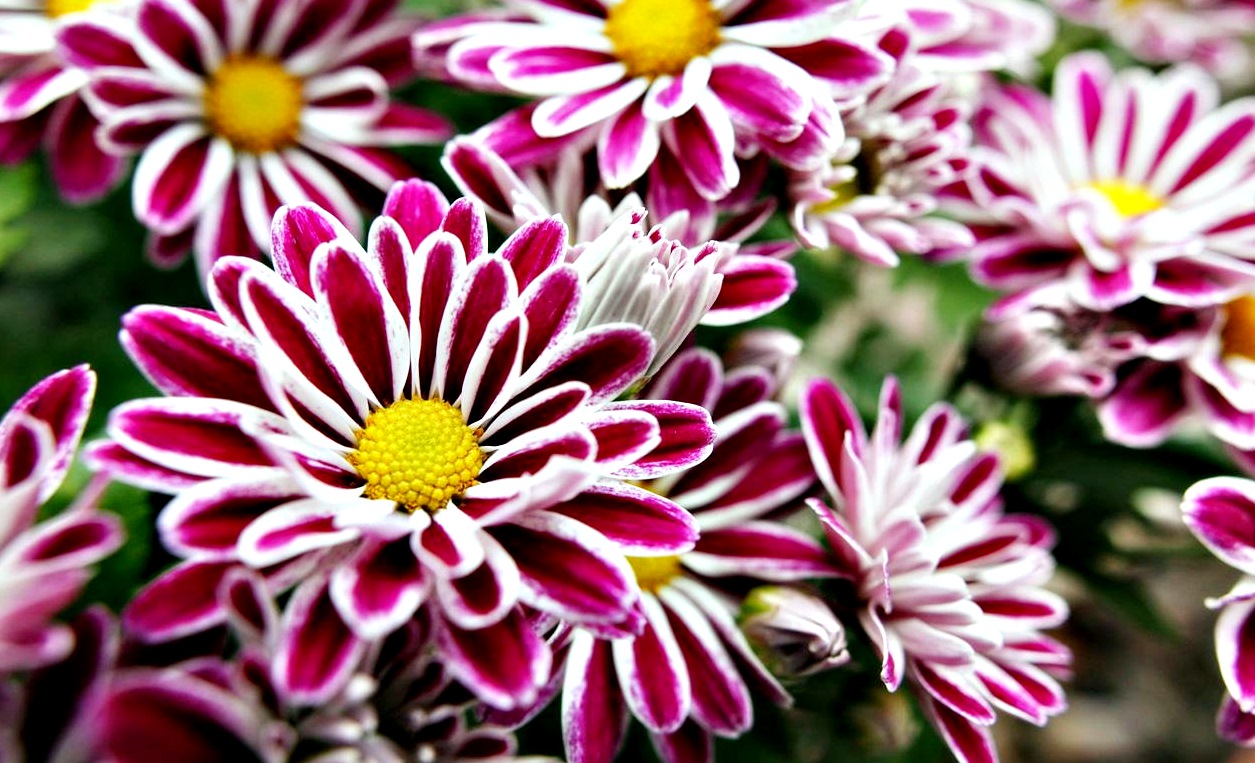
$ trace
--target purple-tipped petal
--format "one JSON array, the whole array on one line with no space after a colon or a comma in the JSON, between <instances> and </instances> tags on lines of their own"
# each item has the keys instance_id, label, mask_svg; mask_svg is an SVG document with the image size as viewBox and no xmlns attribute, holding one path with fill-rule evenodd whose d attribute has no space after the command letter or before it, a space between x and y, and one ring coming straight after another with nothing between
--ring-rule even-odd
<instances>
[{"instance_id":1,"label":"purple-tipped petal","mask_svg":"<svg viewBox=\"0 0 1255 763\"><path fill-rule=\"evenodd\" d=\"M475 630L464 630L447 621L437 634L438 650L450 673L480 699L492 707L507 710L532 704L549 675L552 655L547 645L534 631L524 615L516 608L495 624Z\"/></svg>"},{"instance_id":2,"label":"purple-tipped petal","mask_svg":"<svg viewBox=\"0 0 1255 763\"><path fill-rule=\"evenodd\" d=\"M324 581L314 580L299 587L285 608L277 650L272 667L272 673L276 689L287 702L298 705L318 706L329 701L339 693L357 669L365 653L366 644L349 629L336 610Z\"/></svg>"}]
</instances>

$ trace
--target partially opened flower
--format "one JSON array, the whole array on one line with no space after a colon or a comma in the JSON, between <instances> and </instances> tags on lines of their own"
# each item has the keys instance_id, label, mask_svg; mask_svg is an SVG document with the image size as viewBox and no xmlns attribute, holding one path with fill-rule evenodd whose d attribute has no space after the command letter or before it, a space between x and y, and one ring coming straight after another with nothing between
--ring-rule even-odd
<instances>
[{"instance_id":1,"label":"partially opened flower","mask_svg":"<svg viewBox=\"0 0 1255 763\"><path fill-rule=\"evenodd\" d=\"M0 164L10 164L23 160L42 145L48 155L51 174L61 196L71 203L93 202L119 182L127 165L124 159L105 152L97 145L94 134L98 123L79 94L87 79L85 73L67 65L57 51L55 33L61 23L85 13L110 13L120 4L106 0L10 0L0 11Z\"/></svg>"},{"instance_id":2,"label":"partially opened flower","mask_svg":"<svg viewBox=\"0 0 1255 763\"><path fill-rule=\"evenodd\" d=\"M111 441L92 451L96 464L136 484L177 494L158 520L165 546L189 560L142 592L129 611L129 625L146 638L165 638L222 622L222 608L187 591L212 589L232 565L242 563L267 571L296 562L328 575L334 607L361 639L378 638L405 624L421 606L433 610L442 658L454 676L494 706L528 703L547 674L549 653L522 612L521 605L616 634L640 627L633 608L639 594L623 554L667 555L690 549L697 534L691 517L674 503L623 481L654 478L691 465L707 455L714 435L707 412L691 404L661 400L614 401L639 381L653 357L653 341L638 325L621 323L575 328L584 288L576 269L562 262L568 233L560 218L541 219L520 229L495 252L487 251L484 214L465 199L449 205L432 185L413 181L395 186L364 250L332 216L310 204L282 209L274 221L274 269L253 260L230 257L215 267L209 289L215 312L150 306L127 315L121 341L141 368L171 398L130 402L112 413Z\"/></svg>"},{"instance_id":3,"label":"partially opened flower","mask_svg":"<svg viewBox=\"0 0 1255 763\"><path fill-rule=\"evenodd\" d=\"M83 365L48 376L24 395L0 421L0 679L8 672L38 667L64 658L74 645L70 628L53 620L57 613L73 602L92 575L91 566L120 546L124 535L116 517L98 512L95 506L104 483L94 482L73 505L55 517L36 523L38 510L62 484L84 430L95 389L95 375Z\"/></svg>"},{"instance_id":4,"label":"partially opened flower","mask_svg":"<svg viewBox=\"0 0 1255 763\"><path fill-rule=\"evenodd\" d=\"M813 483L800 434L786 430L786 412L773 398L779 381L761 367L726 369L715 355L700 348L679 353L646 389L646 394L697 404L714 412L719 435L710 458L690 470L641 483L652 492L666 496L692 511L703 531L693 551L668 556L628 557L642 594L639 608L646 626L636 637L608 639L588 629L563 627L552 639L561 647L563 724L569 761L611 761L624 737L629 713L647 727L662 758L668 761L701 761L712 755L713 736L736 737L753 725L752 692L757 691L776 703L788 704L789 697L764 667L737 626L735 618L746 581L787 582L833 574L833 568L819 544L803 532L766 518L799 507L798 499Z\"/></svg>"},{"instance_id":5,"label":"partially opened flower","mask_svg":"<svg viewBox=\"0 0 1255 763\"><path fill-rule=\"evenodd\" d=\"M1143 297L1166 304L1196 307L1221 304L1248 290L1255 275L1255 219L1249 215L1249 198L1255 186L1255 99L1239 99L1219 107L1216 83L1195 67L1177 67L1156 76L1140 68L1114 73L1106 59L1090 52L1066 57L1055 70L1053 97L1017 85L993 91L977 120L979 148L973 152L974 167L961 186L948 190L945 208L981 229L981 240L970 255L976 278L995 288L1014 291L1051 282L1064 281L1071 299L1086 309L1109 310Z\"/></svg>"},{"instance_id":6,"label":"partially opened flower","mask_svg":"<svg viewBox=\"0 0 1255 763\"><path fill-rule=\"evenodd\" d=\"M530 113L530 127L542 138L557 138L594 127L600 173L608 188L622 188L646 174L665 143L698 194L713 201L726 195L738 184L737 143L769 151L787 164L806 166L820 161L842 137L834 101L858 97L888 74L892 62L859 38L864 33L853 20L859 4L841 0L799 6L760 0L743 3L713 3L706 0L622 0L584 4L507 2L516 20L465 25L463 38L448 48L447 67L452 75L473 85L486 82L515 92L544 99ZM430 46L421 32L417 39L421 52Z\"/></svg>"},{"instance_id":7,"label":"partially opened flower","mask_svg":"<svg viewBox=\"0 0 1255 763\"><path fill-rule=\"evenodd\" d=\"M822 523L838 568L850 578L863 605L858 620L882 658L881 679L892 692L906 680L914 686L924 711L961 762L992 761L998 758L988 727L996 721L998 709L1039 725L1065 708L1064 693L1052 675L1065 671L1071 660L1065 647L1040 631L1061 624L1068 614L1065 601L1041 588L1053 571L1052 531L1035 517L1004 515L998 495L1003 473L995 455L978 453L955 412L944 404L931 407L900 444L903 421L898 389L893 379L884 385L875 429L868 435L848 398L826 379L808 383L801 402L801 416L811 458L831 504L815 499L811 504Z\"/></svg>"},{"instance_id":8,"label":"partially opened flower","mask_svg":"<svg viewBox=\"0 0 1255 763\"><path fill-rule=\"evenodd\" d=\"M89 74L86 97L103 126L98 135L107 149L121 154L140 153L133 186L134 213L153 233L148 250L159 263L174 263L192 249L204 275L219 256L250 255L269 249L269 222L280 205L312 200L335 213L354 232L361 231L360 214L345 178L385 191L395 181L411 174L403 162L381 146L435 142L449 134L446 122L432 113L389 100L388 89L413 73L407 41L418 22L392 13L396 2L291 0L268 3L226 2L222 0L141 0L131 17L76 17L57 32L64 56Z\"/></svg>"}]
</instances>

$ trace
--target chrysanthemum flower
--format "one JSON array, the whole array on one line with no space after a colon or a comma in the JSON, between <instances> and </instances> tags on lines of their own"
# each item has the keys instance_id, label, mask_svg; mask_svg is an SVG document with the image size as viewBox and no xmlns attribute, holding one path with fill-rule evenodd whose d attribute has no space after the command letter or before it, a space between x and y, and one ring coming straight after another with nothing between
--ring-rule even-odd
<instances>
[{"instance_id":1,"label":"chrysanthemum flower","mask_svg":"<svg viewBox=\"0 0 1255 763\"><path fill-rule=\"evenodd\" d=\"M95 505L104 483L94 482L71 507L51 519L35 523L39 507L60 487L85 427L95 389L95 375L83 365L48 376L17 401L0 422L0 677L9 672L33 668L63 659L73 646L71 629L51 619L75 599L92 574L91 566L120 546L124 535L116 517L96 511Z\"/></svg>"},{"instance_id":2,"label":"chrysanthemum flower","mask_svg":"<svg viewBox=\"0 0 1255 763\"><path fill-rule=\"evenodd\" d=\"M1255 605L1255 548L1250 529L1255 525L1255 481L1233 477L1218 477L1201 481L1185 492L1182 504L1185 523L1199 540L1217 557L1244 574L1232 590L1220 598L1207 600L1207 607L1220 611L1215 630L1215 645L1218 663L1228 694L1222 706L1218 720L1218 729L1225 738L1248 745L1255 741L1255 653L1251 646L1250 633Z\"/></svg>"},{"instance_id":3,"label":"chrysanthemum flower","mask_svg":"<svg viewBox=\"0 0 1255 763\"><path fill-rule=\"evenodd\" d=\"M1144 61L1158 64L1189 62L1199 65L1223 80L1244 81L1249 79L1250 54L1246 40L1255 29L1255 6L1246 0L1194 0L1184 3L1173 0L1049 0L1049 5L1070 20L1101 29L1123 47Z\"/></svg>"},{"instance_id":4,"label":"chrysanthemum flower","mask_svg":"<svg viewBox=\"0 0 1255 763\"><path fill-rule=\"evenodd\" d=\"M552 638L560 647L563 719L567 757L573 762L610 761L624 738L629 713L649 729L658 752L666 761L702 761L711 756L713 736L736 737L752 725L751 686L780 704L790 699L755 655L734 621L740 597L719 580L790 582L832 574L833 568L821 546L804 533L764 518L789 508L813 483L800 433L786 431L786 411L772 399L778 380L758 366L726 369L709 350L691 349L679 354L646 389L647 394L694 403L714 412L719 438L708 460L684 472L641 483L651 492L666 495L693 512L703 532L692 552L658 557L628 557L642 594L639 606L646 627L636 638L605 639L585 629L564 627Z\"/></svg>"},{"instance_id":5,"label":"chrysanthemum flower","mask_svg":"<svg viewBox=\"0 0 1255 763\"><path fill-rule=\"evenodd\" d=\"M915 687L925 713L962 762L998 759L988 728L1001 710L1040 725L1065 708L1064 692L1049 673L1065 670L1071 659L1066 648L1040 630L1061 624L1068 614L1065 602L1041 587L1053 572L1052 531L1034 517L1004 515L998 495L1003 475L995 455L977 453L955 411L942 404L929 408L900 445L902 415L897 384L889 379L883 388L876 426L869 437L849 400L831 382L816 379L807 385L801 403L802 424L813 464L832 504L816 499L811 502L824 527L839 569L851 579L864 605L858 618L882 658L881 678L892 692L907 678Z\"/></svg>"},{"instance_id":6,"label":"chrysanthemum flower","mask_svg":"<svg viewBox=\"0 0 1255 763\"><path fill-rule=\"evenodd\" d=\"M1048 50L1055 38L1055 20L1047 10L1028 0L887 0L873 6L878 12L904 15L912 30L922 65L930 71L960 73L1006 69L1017 72L1032 70L1036 65L1035 58Z\"/></svg>"},{"instance_id":7,"label":"chrysanthemum flower","mask_svg":"<svg viewBox=\"0 0 1255 763\"><path fill-rule=\"evenodd\" d=\"M1144 297L1166 304L1196 307L1224 303L1248 288L1255 273L1255 219L1249 213L1249 198L1255 186L1255 99L1242 99L1217 107L1216 83L1194 67L1178 67L1157 76L1136 68L1115 74L1100 55L1084 53L1064 58L1055 71L1053 98L1023 87L1006 87L992 94L977 121L979 147L972 156L976 166L946 206L968 222L981 225L983 238L971 254L975 276L998 289L1018 290L1053 281L1066 281L1071 299L1089 309L1108 310Z\"/></svg>"},{"instance_id":8,"label":"chrysanthemum flower","mask_svg":"<svg viewBox=\"0 0 1255 763\"><path fill-rule=\"evenodd\" d=\"M762 244L741 243L765 222L775 206L755 199L762 175L719 203L730 213L718 226L713 203L707 211L679 209L654 217L655 226L646 230L644 217L632 225L630 249L640 253L634 258L607 266L604 249L590 248L579 243L597 239L633 212L639 217L640 197L628 192L612 207L603 188L585 193L585 167L580 155L564 152L552 167L529 167L524 171L527 181L486 143L461 137L448 144L443 162L462 192L483 202L491 219L509 232L531 220L557 213L575 222L568 256L597 296L588 300L585 310L591 316L608 309L619 309L617 318L645 326L655 338L659 352L649 372L653 374L697 325L731 325L760 317L784 303L797 285L792 266L781 259L794 248L779 241Z\"/></svg>"},{"instance_id":9,"label":"chrysanthemum flower","mask_svg":"<svg viewBox=\"0 0 1255 763\"><path fill-rule=\"evenodd\" d=\"M141 0L130 19L119 16L75 17L57 32L65 57L90 75L85 96L102 125L98 137L108 150L122 154L141 152L133 184L134 213L153 232L149 252L159 263L172 263L192 249L204 274L221 255L253 256L269 248L269 221L280 205L312 200L335 213L355 233L362 227L357 205L344 182L346 175L384 191L395 181L411 174L402 162L380 146L434 142L449 133L445 121L429 112L389 101L388 88L412 75L408 39L417 22L392 13L395 2L300 0L229 2L220 0Z\"/></svg>"},{"instance_id":10,"label":"chrysanthemum flower","mask_svg":"<svg viewBox=\"0 0 1255 763\"><path fill-rule=\"evenodd\" d=\"M688 551L697 536L691 517L674 503L623 481L655 478L701 461L714 439L708 412L687 403L653 400L613 402L648 369L654 344L639 326L620 323L574 328L585 289L575 268L562 262L568 231L557 217L534 221L511 236L496 253L487 252L485 216L466 199L449 205L432 185L415 181L395 186L364 250L333 217L311 205L283 208L273 225L275 270L253 260L229 257L215 267L209 289L215 312L149 306L134 310L124 319L123 344L144 372L170 398L131 402L114 411L109 428L113 441L93 450L96 463L130 482L177 494L157 523L166 547L189 560L143 592L128 612L130 626L148 638L170 637L222 621L222 609L201 594L237 562L265 570L299 562L329 575L334 607L360 638L376 638L400 627L423 605L435 612L441 657L455 678L498 707L530 702L547 675L549 652L522 614L521 603L574 623L621 633L639 627L632 612L639 593L623 554L664 555Z\"/></svg>"},{"instance_id":11,"label":"chrysanthemum flower","mask_svg":"<svg viewBox=\"0 0 1255 763\"><path fill-rule=\"evenodd\" d=\"M933 215L937 208L937 190L959 180L971 142L968 99L954 97L944 78L923 68L916 47L916 31L899 25L882 36L878 47L897 62L892 79L843 117L848 138L830 161L814 172L792 172L789 191L794 204L790 219L800 239L809 247L820 248L836 245L867 261L892 267L898 263L898 252L921 254L937 249L969 246L974 240L965 225Z\"/></svg>"},{"instance_id":12,"label":"chrysanthemum flower","mask_svg":"<svg viewBox=\"0 0 1255 763\"><path fill-rule=\"evenodd\" d=\"M798 166L813 164L835 148L841 137L834 101L857 97L886 77L892 62L858 37L862 31L850 23L858 5L847 0L830 0L806 6L764 0L730 3L689 0L622 0L608 3L510 2L506 6L519 20L465 25L464 37L447 50L447 67L453 76L473 85L488 82L518 93L544 98L531 113L530 126L541 137L561 137L595 125L600 174L609 188L621 188L643 176L666 144L699 194L715 201L738 185L737 144L762 148ZM429 44L420 33L417 40L421 53ZM448 34L440 33L438 43L446 43Z\"/></svg>"},{"instance_id":13,"label":"chrysanthemum flower","mask_svg":"<svg viewBox=\"0 0 1255 763\"><path fill-rule=\"evenodd\" d=\"M110 12L116 4L105 0L9 0L0 11L0 165L21 161L42 145L48 156L52 177L63 198L73 203L91 202L109 191L122 177L126 161L103 151L93 137L98 123L78 93L88 79L82 71L66 66L56 48L55 31L61 23L85 12Z\"/></svg>"}]
</instances>

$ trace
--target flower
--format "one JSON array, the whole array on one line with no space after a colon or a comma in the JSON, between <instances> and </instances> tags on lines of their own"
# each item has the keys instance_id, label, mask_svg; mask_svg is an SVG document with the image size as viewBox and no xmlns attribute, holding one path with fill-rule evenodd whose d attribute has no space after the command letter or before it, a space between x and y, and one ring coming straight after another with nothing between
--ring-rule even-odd
<instances>
[{"instance_id":1,"label":"flower","mask_svg":"<svg viewBox=\"0 0 1255 763\"><path fill-rule=\"evenodd\" d=\"M382 146L435 142L449 133L444 120L424 110L388 101L388 87L411 76L407 39L417 22L391 13L395 2L288 0L273 4L189 0L140 0L132 17L108 16L74 17L58 30L64 57L87 72L89 79L84 95L102 124L97 136L107 150L121 154L140 153L132 189L135 214L152 232L148 250L158 263L171 265L192 249L204 277L216 259L225 255L253 256L270 248L269 224L279 206L311 200L333 211L355 233L361 226L356 204L340 175L352 176L382 191L411 172Z\"/></svg>"},{"instance_id":2,"label":"flower","mask_svg":"<svg viewBox=\"0 0 1255 763\"><path fill-rule=\"evenodd\" d=\"M1188 4L1169 0L1049 0L1049 5L1069 20L1101 29L1123 47L1142 60L1153 63L1193 62L1222 80L1241 82L1249 76L1250 56L1245 39L1255 30L1255 8L1242 0L1191 0Z\"/></svg>"},{"instance_id":3,"label":"flower","mask_svg":"<svg viewBox=\"0 0 1255 763\"><path fill-rule=\"evenodd\" d=\"M887 0L877 5L880 12L904 17L913 32L921 62L927 70L952 74L1007 69L1021 74L1035 70L1035 58L1048 51L1055 38L1055 19L1047 10L1034 3L1022 0Z\"/></svg>"},{"instance_id":4,"label":"flower","mask_svg":"<svg viewBox=\"0 0 1255 763\"><path fill-rule=\"evenodd\" d=\"M881 36L879 47L897 62L892 79L843 116L848 138L828 163L810 172L791 172L789 194L794 204L790 220L801 241L812 248L824 248L835 244L868 262L895 267L899 251L921 254L937 249L969 246L975 241L965 225L933 215L937 208L937 190L958 180L967 163L965 155L971 143L968 100L956 97L946 79L923 68L913 30L899 25Z\"/></svg>"},{"instance_id":5,"label":"flower","mask_svg":"<svg viewBox=\"0 0 1255 763\"><path fill-rule=\"evenodd\" d=\"M1067 616L1066 602L1041 587L1053 572L1052 531L1035 517L1004 515L998 495L1003 476L996 455L977 453L956 413L944 404L929 408L900 445L902 414L897 383L891 378L883 385L876 427L868 436L849 399L828 380L814 379L805 387L799 411L812 462L831 504L816 498L810 504L822 523L838 568L851 580L863 606L858 619L882 658L881 679L892 692L909 678L927 716L961 762L997 760L988 726L994 723L999 709L1040 725L1065 708L1064 692L1050 674L1064 672L1071 660L1065 647L1040 631L1061 624Z\"/></svg>"},{"instance_id":6,"label":"flower","mask_svg":"<svg viewBox=\"0 0 1255 763\"><path fill-rule=\"evenodd\" d=\"M55 614L74 601L91 576L91 567L122 544L123 531L116 517L95 510L104 482L94 481L70 508L45 521L35 522L38 510L59 488L70 465L87 420L95 388L95 375L84 365L50 375L30 389L0 420L0 676L53 663L65 657L73 647L73 634L67 626L52 621Z\"/></svg>"},{"instance_id":7,"label":"flower","mask_svg":"<svg viewBox=\"0 0 1255 763\"><path fill-rule=\"evenodd\" d=\"M1255 481L1234 477L1218 477L1203 480L1190 487L1184 494L1181 507L1185 523L1202 544L1218 558L1244 575L1229 592L1220 598L1206 600L1206 606L1219 612L1215 630L1215 648L1220 671L1227 691L1218 719L1218 731L1228 739L1248 745L1255 740L1255 723L1250 715L1255 711L1255 673L1252 669L1255 653L1250 648L1248 635L1255 606L1255 548L1250 529L1255 523Z\"/></svg>"},{"instance_id":8,"label":"flower","mask_svg":"<svg viewBox=\"0 0 1255 763\"><path fill-rule=\"evenodd\" d=\"M995 288L1014 291L1062 280L1075 303L1093 310L1109 310L1145 297L1160 303L1192 307L1222 304L1248 289L1255 272L1248 199L1255 182L1249 163L1255 154L1255 99L1238 99L1218 108L1215 83L1194 67L1176 67L1156 76L1138 68L1114 73L1105 58L1085 52L1066 57L1055 70L1053 98L1020 86L997 89L977 117L978 145L971 156L975 165L962 184L947 190L944 208L983 230L971 257L974 276Z\"/></svg>"},{"instance_id":9,"label":"flower","mask_svg":"<svg viewBox=\"0 0 1255 763\"><path fill-rule=\"evenodd\" d=\"M735 738L752 726L751 686L777 703L788 704L789 697L759 660L735 622L741 593L730 581L792 582L833 573L825 554L814 538L769 518L788 511L813 483L800 434L785 429L787 414L773 398L779 381L766 369L751 366L727 369L712 352L695 348L679 353L645 390L645 394L697 404L714 413L719 437L709 458L691 469L641 483L651 492L666 496L692 511L703 531L694 549L682 554L628 558L642 595L637 606L646 625L638 636L612 639L586 628L562 627L550 638L560 649L554 663L564 668L553 680L561 683L566 757L574 762L611 760L624 737L629 712L648 729L660 755L667 761L699 759L712 753L713 735Z\"/></svg>"},{"instance_id":10,"label":"flower","mask_svg":"<svg viewBox=\"0 0 1255 763\"><path fill-rule=\"evenodd\" d=\"M792 678L805 676L847 664L850 659L843 625L818 596L795 588L783 586L763 586L750 591L742 604L739 625L758 655L774 674Z\"/></svg>"},{"instance_id":11,"label":"flower","mask_svg":"<svg viewBox=\"0 0 1255 763\"><path fill-rule=\"evenodd\" d=\"M56 50L55 31L64 20L78 18L81 13L112 13L114 4L109 0L13 0L0 11L0 163L12 164L23 160L42 144L47 153L52 177L63 198L74 204L97 200L120 182L127 162L100 149L93 136L99 124L79 94L87 78L83 72L67 65Z\"/></svg>"},{"instance_id":12,"label":"flower","mask_svg":"<svg viewBox=\"0 0 1255 763\"><path fill-rule=\"evenodd\" d=\"M622 188L646 174L665 144L698 194L713 201L727 195L740 181L734 150L739 142L761 149L798 168L819 162L841 139L834 101L856 98L888 75L892 61L859 39L863 31L853 21L858 5L847 0L829 0L806 7L764 0L724 5L703 0L621 0L577 6L560 3L506 3L514 18L493 23L477 19L460 27L460 38L447 49L446 66L451 75L473 86L489 85L544 99L530 113L530 128L541 138L559 138L594 127L599 171L607 188ZM451 30L443 28L429 41L421 31L416 40L420 53L448 43Z\"/></svg>"},{"instance_id":13,"label":"flower","mask_svg":"<svg viewBox=\"0 0 1255 763\"><path fill-rule=\"evenodd\" d=\"M714 435L708 412L687 403L649 399L615 402L648 369L654 343L638 325L618 323L574 328L584 289L575 268L562 262L567 234L561 219L549 218L526 225L490 254L483 211L464 199L449 205L432 185L412 180L394 187L364 249L333 216L310 204L282 209L274 221L274 269L247 258L224 258L214 269L209 287L214 312L151 306L134 309L124 320L122 343L151 381L171 398L134 401L113 411L108 430L112 440L93 449L94 463L126 481L176 494L157 522L165 546L188 560L146 589L128 609L127 624L142 637L155 640L202 629L225 617L207 594L239 562L264 571L278 589L312 574L327 574L334 608L360 639L379 638L409 622L421 606L433 612L441 657L453 676L487 702L500 708L529 703L548 672L549 653L519 605L615 633L639 628L632 610L639 593L623 554L667 555L690 549L697 534L691 517L676 504L623 481L655 478L699 462L709 452Z\"/></svg>"}]
</instances>

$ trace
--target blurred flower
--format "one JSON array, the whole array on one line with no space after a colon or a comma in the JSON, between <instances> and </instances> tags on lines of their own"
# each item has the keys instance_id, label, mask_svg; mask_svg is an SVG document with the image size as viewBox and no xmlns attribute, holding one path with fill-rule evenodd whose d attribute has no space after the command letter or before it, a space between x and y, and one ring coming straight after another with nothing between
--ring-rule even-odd
<instances>
[{"instance_id":1,"label":"blurred flower","mask_svg":"<svg viewBox=\"0 0 1255 763\"><path fill-rule=\"evenodd\" d=\"M1255 30L1255 5L1246 0L1079 0L1048 0L1051 6L1069 20L1099 28L1140 59L1156 64L1192 61L1222 80L1241 82L1248 80L1251 59L1248 39Z\"/></svg>"},{"instance_id":2,"label":"blurred flower","mask_svg":"<svg viewBox=\"0 0 1255 763\"><path fill-rule=\"evenodd\" d=\"M133 16L74 16L58 30L62 54L89 75L85 96L102 125L97 137L108 151L119 154L141 153L133 184L134 213L152 232L148 250L156 262L169 266L193 250L203 277L221 255L253 256L270 248L269 224L278 206L311 200L331 210L356 233L361 227L357 205L342 177L351 177L384 192L394 181L412 174L403 162L380 146L437 142L450 132L445 120L429 112L389 100L388 89L413 75L407 41L418 22L391 12L396 1L284 0L271 4L203 0L140 0Z\"/></svg>"},{"instance_id":3,"label":"blurred flower","mask_svg":"<svg viewBox=\"0 0 1255 763\"><path fill-rule=\"evenodd\" d=\"M88 77L82 71L67 65L57 51L55 34L60 24L86 13L125 13L125 4L110 0L9 0L0 11L0 164L12 164L23 160L42 144L47 153L52 178L63 198L72 203L84 203L99 199L120 181L126 168L125 160L102 151L93 137L99 124L79 94Z\"/></svg>"},{"instance_id":4,"label":"blurred flower","mask_svg":"<svg viewBox=\"0 0 1255 763\"><path fill-rule=\"evenodd\" d=\"M971 144L968 100L954 97L946 79L922 68L915 49L915 35L905 27L895 27L881 37L878 47L897 62L892 79L843 116L848 138L830 161L814 172L792 172L789 191L794 204L790 219L802 243L817 249L835 245L871 263L890 266L898 264L898 252L926 253L936 249L970 246L975 241L965 225L933 215L937 208L936 190L956 181L966 164L965 155Z\"/></svg>"},{"instance_id":5,"label":"blurred flower","mask_svg":"<svg viewBox=\"0 0 1255 763\"><path fill-rule=\"evenodd\" d=\"M820 597L795 588L782 586L764 586L752 590L743 601L738 623L763 663L777 676L794 678L809 675L846 664L850 661L844 627Z\"/></svg>"},{"instance_id":6,"label":"blurred flower","mask_svg":"<svg viewBox=\"0 0 1255 763\"><path fill-rule=\"evenodd\" d=\"M1015 291L1053 282L1065 283L1069 298L1087 309L1107 311L1145 297L1160 303L1192 307L1221 304L1249 289L1255 274L1255 219L1249 215L1248 197L1255 191L1255 99L1241 99L1219 107L1216 83L1193 67L1177 67L1157 76L1137 68L1114 74L1108 61L1095 53L1079 53L1065 58L1054 71L1053 99L1021 85L993 90L976 120L978 146L964 183L947 190L944 208L978 228L979 243L970 254L975 277L996 288Z\"/></svg>"},{"instance_id":7,"label":"blurred flower","mask_svg":"<svg viewBox=\"0 0 1255 763\"><path fill-rule=\"evenodd\" d=\"M639 594L624 553L673 554L690 550L697 534L692 518L676 504L626 482L670 474L704 459L714 438L709 413L692 404L664 400L613 401L640 380L653 356L653 341L638 325L619 323L575 328L584 289L575 268L562 262L568 232L557 217L530 222L490 254L483 214L466 199L449 205L431 184L412 181L395 186L364 250L332 216L312 205L283 208L274 220L274 269L244 257L224 259L213 271L209 290L216 312L149 306L125 316L122 342L142 370L170 398L134 401L115 409L108 428L112 440L93 449L95 463L126 481L177 495L157 522L167 548L189 560L147 588L128 609L128 624L145 638L167 638L222 621L220 607L189 608L190 589L213 587L232 563L263 569L299 562L328 574L335 609L361 639L377 638L403 625L422 606L434 611L441 658L454 676L488 703L503 707L529 703L548 673L549 651L523 615L522 604L571 622L619 633L640 628L633 607Z\"/></svg>"},{"instance_id":8,"label":"blurred flower","mask_svg":"<svg viewBox=\"0 0 1255 763\"><path fill-rule=\"evenodd\" d=\"M1036 67L1035 58L1046 52L1054 42L1056 30L1054 17L1045 9L1028 0L883 0L875 6L880 12L904 15L912 30L923 66L932 71L954 74L1007 69L1020 74L1031 73Z\"/></svg>"},{"instance_id":9,"label":"blurred flower","mask_svg":"<svg viewBox=\"0 0 1255 763\"><path fill-rule=\"evenodd\" d=\"M695 760L713 754L712 735L735 738L752 726L751 686L779 704L788 704L789 697L761 663L735 622L740 593L732 581L790 582L833 573L820 544L806 534L767 518L791 510L812 483L800 434L786 430L787 412L772 399L779 382L765 369L749 366L729 370L707 349L690 349L676 356L645 390L645 394L702 406L714 414L719 436L710 458L688 470L640 483L651 492L666 496L693 512L703 531L693 551L669 555L633 555L628 558L642 594L638 607L646 624L635 638L608 638L587 628L560 628L552 638L558 649L555 662L565 670L553 678L554 691L561 680L566 753L570 761L610 761L624 738L628 712L649 729L656 749L665 761Z\"/></svg>"},{"instance_id":10,"label":"blurred flower","mask_svg":"<svg viewBox=\"0 0 1255 763\"><path fill-rule=\"evenodd\" d=\"M766 151L790 166L811 167L833 149L842 136L835 101L857 98L888 75L892 61L859 39L864 31L854 19L859 4L844 0L829 0L809 6L778 4L760 0L730 5L698 0L624 0L608 4L508 3L511 20L468 23L447 52L447 70L462 82L544 98L530 113L530 126L517 125L541 138L560 138L595 126L599 173L608 188L622 188L646 174L664 144L697 193L710 201L724 197L739 184L739 172L734 151L740 143ZM421 53L434 45L420 32L416 40ZM447 45L447 29L440 29L434 41ZM507 115L505 124L518 124Z\"/></svg>"},{"instance_id":11,"label":"blurred flower","mask_svg":"<svg viewBox=\"0 0 1255 763\"><path fill-rule=\"evenodd\" d=\"M1040 726L1066 707L1065 695L1050 673L1063 673L1071 662L1067 648L1040 631L1061 624L1067 617L1067 603L1041 587L1053 573L1052 531L1038 518L1003 514L999 495L1003 476L996 455L977 453L956 412L938 403L924 414L901 445L902 412L897 385L891 378L883 386L876 426L868 436L849 399L827 380L810 381L801 400L802 423L813 464L833 506L815 498L810 503L822 523L838 568L851 579L864 605L859 621L882 657L881 679L892 692L907 678L915 687L925 713L962 762L997 760L988 726L996 722L998 708Z\"/></svg>"},{"instance_id":12,"label":"blurred flower","mask_svg":"<svg viewBox=\"0 0 1255 763\"><path fill-rule=\"evenodd\" d=\"M96 505L105 482L94 480L71 507L45 521L35 522L40 506L58 490L70 465L87 421L97 377L84 365L50 375L32 388L0 419L0 680L11 671L26 670L58 661L69 653L74 643L71 629L51 619L76 599L92 574L91 566L118 548L124 539L121 524L114 516L97 512Z\"/></svg>"}]
</instances>

